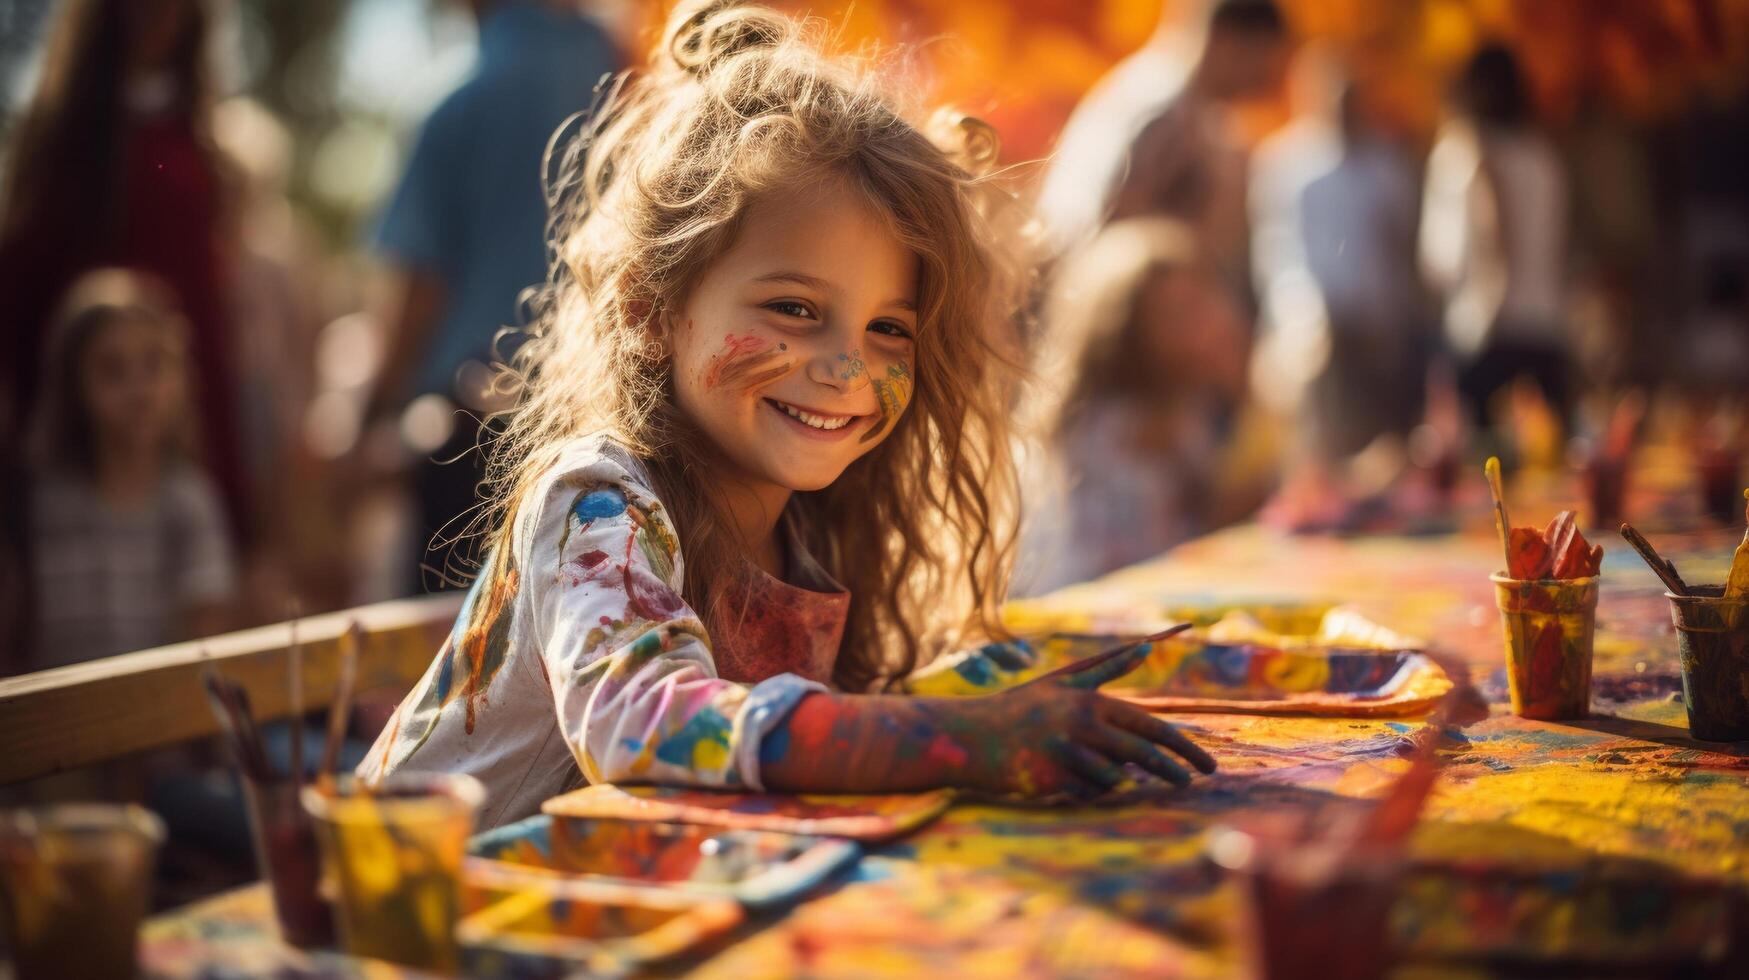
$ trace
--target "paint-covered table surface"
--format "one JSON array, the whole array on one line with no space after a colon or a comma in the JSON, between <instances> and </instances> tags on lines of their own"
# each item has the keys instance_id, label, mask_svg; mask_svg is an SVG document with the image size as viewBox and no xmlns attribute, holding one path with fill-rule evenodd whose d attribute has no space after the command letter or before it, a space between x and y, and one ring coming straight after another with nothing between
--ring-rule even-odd
<instances>
[{"instance_id":1,"label":"paint-covered table surface","mask_svg":"<svg viewBox=\"0 0 1749 980\"><path fill-rule=\"evenodd\" d=\"M1464 662L1491 703L1493 716L1451 736L1442 752L1446 766L1410 845L1414 863L1392 917L1405 975L1487 975L1583 961L1617 967L1717 949L1730 927L1727 909L1749 882L1749 743L1701 743L1689 738L1669 612L1657 580L1614 535L1591 534L1606 547L1590 720L1542 723L1513 717L1507 710L1500 625L1488 576L1501 562L1486 526L1443 537L1288 538L1248 525L1192 542L1163 558L1045 598L1026 610L1094 630L1181 608L1245 602L1341 602ZM1209 829L1246 810L1376 794L1409 764L1402 756L1420 720L1167 714L1217 755L1221 772L1171 796L1120 808L1029 809L960 805L912 836L871 849L855 869L787 911L754 915L730 938L669 970L706 976L831 975L1096 976L1225 975L1235 965L1236 894L1204 855ZM143 952L148 969L165 976L260 974L275 969L376 972L332 954L308 958L277 945L265 893L255 887L159 918L146 928ZM1721 581L1738 530L1653 535L1691 582Z\"/></svg>"}]
</instances>

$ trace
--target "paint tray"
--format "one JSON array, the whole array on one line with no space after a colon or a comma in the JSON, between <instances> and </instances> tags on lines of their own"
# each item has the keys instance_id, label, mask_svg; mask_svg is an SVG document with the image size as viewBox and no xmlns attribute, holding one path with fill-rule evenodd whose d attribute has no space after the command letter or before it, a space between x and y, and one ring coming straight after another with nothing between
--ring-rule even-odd
<instances>
[{"instance_id":1,"label":"paint tray","mask_svg":"<svg viewBox=\"0 0 1749 980\"><path fill-rule=\"evenodd\" d=\"M1423 652L1423 642L1379 626L1350 609L1321 605L1266 604L1256 607L1201 607L1171 611L1199 626L1155 646L1146 661L1131 674L1104 686L1108 693L1153 710L1342 716L1405 715L1426 711L1453 686L1441 667ZM1141 635L1171 623L1172 619L1139 621L1133 634L1052 633L1034 641L1034 662L1019 670L995 662L986 648L953 655L914 676L907 686L912 694L942 696L985 695L1106 650L1127 635Z\"/></svg>"},{"instance_id":2,"label":"paint tray","mask_svg":"<svg viewBox=\"0 0 1749 980\"><path fill-rule=\"evenodd\" d=\"M584 880L612 884L668 887L708 896L728 897L749 906L764 907L790 902L857 858L861 849L857 843L839 838L648 821L573 819L539 815L480 835L471 842L466 872L471 883L537 887L544 881Z\"/></svg>"},{"instance_id":3,"label":"paint tray","mask_svg":"<svg viewBox=\"0 0 1749 980\"><path fill-rule=\"evenodd\" d=\"M549 978L576 974L613 975L682 954L727 932L743 920L742 908L732 899L667 889L574 879L553 880L531 885L509 882L483 882L468 874L469 912L457 926L465 975L519 978Z\"/></svg>"},{"instance_id":4,"label":"paint tray","mask_svg":"<svg viewBox=\"0 0 1749 980\"><path fill-rule=\"evenodd\" d=\"M542 806L543 813L569 819L653 821L876 841L889 839L919 828L941 814L954 800L951 789L911 794L861 795L806 795L746 793L659 786L620 786L599 783L549 799Z\"/></svg>"}]
</instances>

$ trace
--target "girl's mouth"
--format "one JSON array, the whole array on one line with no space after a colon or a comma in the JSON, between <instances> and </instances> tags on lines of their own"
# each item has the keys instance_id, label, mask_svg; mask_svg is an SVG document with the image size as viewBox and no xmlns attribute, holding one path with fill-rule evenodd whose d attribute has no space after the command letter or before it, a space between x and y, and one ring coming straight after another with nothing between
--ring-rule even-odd
<instances>
[{"instance_id":1,"label":"girl's mouth","mask_svg":"<svg viewBox=\"0 0 1749 980\"><path fill-rule=\"evenodd\" d=\"M811 411L770 398L765 398L764 402L790 422L809 431L810 434L829 435L836 435L849 428L864 416L854 415L824 414Z\"/></svg>"}]
</instances>

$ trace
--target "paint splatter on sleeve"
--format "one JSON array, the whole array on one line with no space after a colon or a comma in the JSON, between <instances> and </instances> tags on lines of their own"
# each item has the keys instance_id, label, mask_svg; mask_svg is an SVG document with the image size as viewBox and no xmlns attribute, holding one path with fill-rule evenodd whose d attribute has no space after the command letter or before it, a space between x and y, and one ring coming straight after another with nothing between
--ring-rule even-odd
<instances>
[{"instance_id":1,"label":"paint splatter on sleeve","mask_svg":"<svg viewBox=\"0 0 1749 980\"><path fill-rule=\"evenodd\" d=\"M684 559L662 503L633 474L635 464L598 454L551 477L531 501L517 528L515 548L530 600L533 641L539 644L559 726L580 768L591 782L642 782L763 789L759 771L760 743L805 694L824 686L785 674L750 687L719 678L703 623L680 595Z\"/></svg>"}]
</instances>

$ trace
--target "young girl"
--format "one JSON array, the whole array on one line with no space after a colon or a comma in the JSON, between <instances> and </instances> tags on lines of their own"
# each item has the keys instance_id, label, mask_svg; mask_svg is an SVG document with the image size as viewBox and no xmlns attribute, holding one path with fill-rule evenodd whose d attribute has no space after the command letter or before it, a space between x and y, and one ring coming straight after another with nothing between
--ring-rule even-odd
<instances>
[{"instance_id":1,"label":"young girl","mask_svg":"<svg viewBox=\"0 0 1749 980\"><path fill-rule=\"evenodd\" d=\"M945 700L861 693L898 681L957 624L992 632L1011 542L994 528L1013 509L1006 404L1013 377L1001 347L1007 290L983 234L969 171L899 116L857 70L825 61L790 21L767 10L714 3L677 10L654 63L598 112L586 145L571 148L559 188L558 257L545 316L518 355L528 386L495 455L500 488L492 550L447 643L381 735L359 774L370 779L399 769L467 771L487 785L486 826L533 814L544 799L585 782L646 782L792 791L900 791L953 784L993 791L1096 793L1119 782L1126 761L1181 783L1190 776L1158 748L1161 744L1209 772L1214 762L1164 722L1092 690L1134 666L1140 653L987 697ZM988 132L969 119L956 126L966 157L990 158Z\"/></svg>"},{"instance_id":2,"label":"young girl","mask_svg":"<svg viewBox=\"0 0 1749 980\"><path fill-rule=\"evenodd\" d=\"M225 629L237 587L232 545L217 492L207 475L185 459L190 420L187 328L165 286L132 271L106 270L88 274L74 285L48 338L48 358L36 413L29 492L22 502L34 612L29 669L41 669L152 647Z\"/></svg>"}]
</instances>

